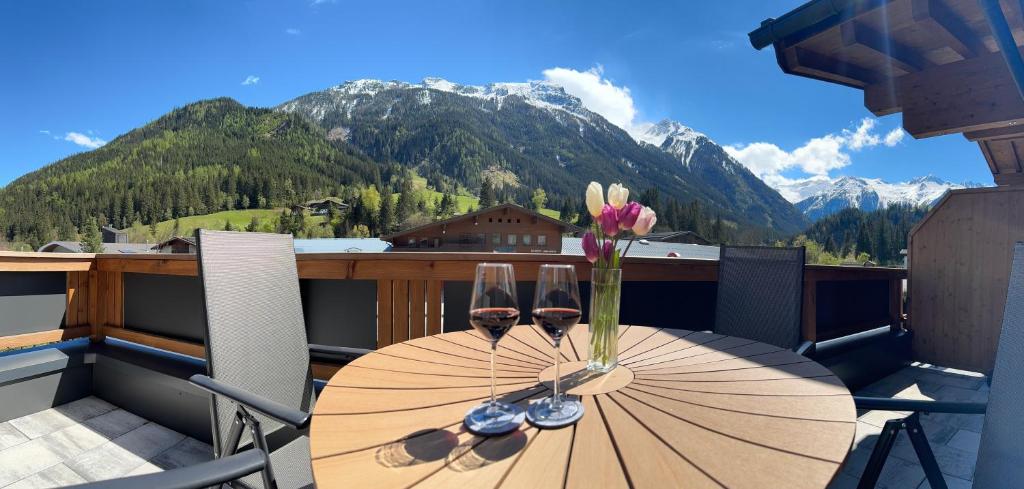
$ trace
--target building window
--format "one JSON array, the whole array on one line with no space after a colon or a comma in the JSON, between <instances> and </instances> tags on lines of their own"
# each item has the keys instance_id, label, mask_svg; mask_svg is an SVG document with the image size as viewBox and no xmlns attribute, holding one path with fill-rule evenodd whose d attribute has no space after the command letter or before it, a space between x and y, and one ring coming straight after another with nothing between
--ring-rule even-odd
<instances>
[{"instance_id":1,"label":"building window","mask_svg":"<svg viewBox=\"0 0 1024 489\"><path fill-rule=\"evenodd\" d=\"M517 235L515 234L508 234L507 237L507 244L510 246L515 246L517 243Z\"/></svg>"},{"instance_id":2,"label":"building window","mask_svg":"<svg viewBox=\"0 0 1024 489\"><path fill-rule=\"evenodd\" d=\"M493 218L489 218L488 221L489 222L493 222Z\"/></svg>"},{"instance_id":3,"label":"building window","mask_svg":"<svg viewBox=\"0 0 1024 489\"><path fill-rule=\"evenodd\" d=\"M522 241L523 245L530 245L532 241L532 236L528 234L524 234L522 237Z\"/></svg>"},{"instance_id":4,"label":"building window","mask_svg":"<svg viewBox=\"0 0 1024 489\"><path fill-rule=\"evenodd\" d=\"M500 218L498 218L497 222L500 223L502 223L502 219Z\"/></svg>"},{"instance_id":5,"label":"building window","mask_svg":"<svg viewBox=\"0 0 1024 489\"><path fill-rule=\"evenodd\" d=\"M540 246L546 246L547 244L547 236L545 235L538 235L537 238L537 244Z\"/></svg>"},{"instance_id":6,"label":"building window","mask_svg":"<svg viewBox=\"0 0 1024 489\"><path fill-rule=\"evenodd\" d=\"M416 243L416 241L414 237L413 238L409 238L407 244L409 246L414 246Z\"/></svg>"},{"instance_id":7,"label":"building window","mask_svg":"<svg viewBox=\"0 0 1024 489\"><path fill-rule=\"evenodd\" d=\"M501 237L500 233L492 233L492 244L496 245L500 245L501 243Z\"/></svg>"},{"instance_id":8,"label":"building window","mask_svg":"<svg viewBox=\"0 0 1024 489\"><path fill-rule=\"evenodd\" d=\"M516 220L516 223L520 223L520 219L518 217Z\"/></svg>"}]
</instances>

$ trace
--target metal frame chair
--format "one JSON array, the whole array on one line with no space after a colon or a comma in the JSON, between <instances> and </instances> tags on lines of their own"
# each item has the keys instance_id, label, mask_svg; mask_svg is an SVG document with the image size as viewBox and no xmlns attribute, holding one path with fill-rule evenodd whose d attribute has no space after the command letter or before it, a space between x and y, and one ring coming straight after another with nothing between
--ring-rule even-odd
<instances>
[{"instance_id":1,"label":"metal frame chair","mask_svg":"<svg viewBox=\"0 0 1024 489\"><path fill-rule=\"evenodd\" d=\"M875 486L900 429L906 430L932 489L946 489L947 485L919 421L920 415L929 413L986 414L974 477L974 487L978 489L1024 487L1024 440L1019 429L1024 411L1024 384L1019 380L1024 373L1024 243L1017 243L1014 249L1001 333L998 346L988 402L946 402L864 397L855 396L856 408L867 410L908 411L913 413L904 418L887 421L877 441L858 485L858 489L869 489Z\"/></svg>"},{"instance_id":2,"label":"metal frame chair","mask_svg":"<svg viewBox=\"0 0 1024 489\"><path fill-rule=\"evenodd\" d=\"M196 230L198 276L202 284L206 325L207 375L196 374L189 379L196 386L211 393L211 413L215 454L218 458L230 457L247 444L269 456L259 478L249 476L241 481L243 485L271 489L278 487L312 487L307 431L315 398L309 362L310 353L351 358L365 354L369 350L308 344L305 328L292 235Z\"/></svg>"},{"instance_id":3,"label":"metal frame chair","mask_svg":"<svg viewBox=\"0 0 1024 489\"><path fill-rule=\"evenodd\" d=\"M720 251L718 288L716 303L715 333L741 337L759 341L790 349L803 355L813 354L814 342L801 340L801 329L805 257L805 248L798 247L721 246Z\"/></svg>"}]
</instances>

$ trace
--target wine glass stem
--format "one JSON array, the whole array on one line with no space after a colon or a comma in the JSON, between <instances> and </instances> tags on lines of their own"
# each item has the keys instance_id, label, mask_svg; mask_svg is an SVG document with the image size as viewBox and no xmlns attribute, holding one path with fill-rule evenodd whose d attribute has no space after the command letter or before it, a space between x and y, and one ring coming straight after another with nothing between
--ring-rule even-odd
<instances>
[{"instance_id":1,"label":"wine glass stem","mask_svg":"<svg viewBox=\"0 0 1024 489\"><path fill-rule=\"evenodd\" d=\"M491 369L490 398L490 403L488 409L488 413L493 413L497 410L497 405L495 391L495 357L497 341L492 341L491 344L490 365Z\"/></svg>"},{"instance_id":2,"label":"wine glass stem","mask_svg":"<svg viewBox=\"0 0 1024 489\"><path fill-rule=\"evenodd\" d=\"M555 410L559 409L561 405L560 388L560 338L553 341L555 346L554 349L555 370L554 385L554 394L551 405L552 409Z\"/></svg>"}]
</instances>

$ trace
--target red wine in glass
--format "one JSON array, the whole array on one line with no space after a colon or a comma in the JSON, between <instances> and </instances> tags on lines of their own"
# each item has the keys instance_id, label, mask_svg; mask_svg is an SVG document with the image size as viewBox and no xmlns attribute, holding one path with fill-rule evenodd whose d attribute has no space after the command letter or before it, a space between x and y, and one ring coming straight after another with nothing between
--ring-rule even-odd
<instances>
[{"instance_id":1,"label":"red wine in glass","mask_svg":"<svg viewBox=\"0 0 1024 489\"><path fill-rule=\"evenodd\" d=\"M470 324L487 339L497 342L519 321L520 313L518 309L513 307L486 307L470 310Z\"/></svg>"},{"instance_id":2,"label":"red wine in glass","mask_svg":"<svg viewBox=\"0 0 1024 489\"><path fill-rule=\"evenodd\" d=\"M581 310L577 308L561 307L543 307L532 310L532 318L535 324L539 325L552 339L559 340L564 337L567 332L581 320Z\"/></svg>"}]
</instances>

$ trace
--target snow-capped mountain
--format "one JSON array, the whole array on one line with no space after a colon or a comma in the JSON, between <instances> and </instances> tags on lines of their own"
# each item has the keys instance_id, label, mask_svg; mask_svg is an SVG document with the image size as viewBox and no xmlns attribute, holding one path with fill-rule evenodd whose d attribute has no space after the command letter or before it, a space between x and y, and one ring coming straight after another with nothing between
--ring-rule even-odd
<instances>
[{"instance_id":1,"label":"snow-capped mountain","mask_svg":"<svg viewBox=\"0 0 1024 489\"><path fill-rule=\"evenodd\" d=\"M973 183L961 184L947 182L930 175L903 182L891 183L875 178L866 178L846 176L833 179L826 177L816 177L795 182L781 191L782 195L794 201L796 206L811 220L816 220L846 208L855 207L869 212L896 203L902 203L921 206L932 206L947 190L981 186Z\"/></svg>"},{"instance_id":2,"label":"snow-capped mountain","mask_svg":"<svg viewBox=\"0 0 1024 489\"><path fill-rule=\"evenodd\" d=\"M707 136L669 119L631 134L592 110L558 84L546 81L465 85L438 78L427 78L419 83L359 79L301 96L278 106L276 110L303 115L323 127L329 138L351 144L376 161L395 162L414 169L437 184L479 188L483 172L514 175L516 192L541 187L554 197L575 196L589 181L622 182L636 189L657 188L662 194L684 202L698 200L712 212L734 221L793 232L808 224L802 213L746 169Z\"/></svg>"}]
</instances>

